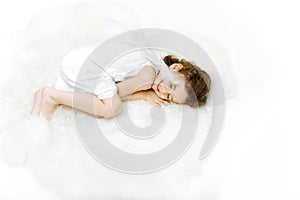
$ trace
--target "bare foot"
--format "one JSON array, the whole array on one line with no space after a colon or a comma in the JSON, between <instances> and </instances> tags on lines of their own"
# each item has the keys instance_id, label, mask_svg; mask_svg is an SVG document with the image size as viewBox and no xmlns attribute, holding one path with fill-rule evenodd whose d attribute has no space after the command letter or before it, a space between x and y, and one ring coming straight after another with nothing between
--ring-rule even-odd
<instances>
[{"instance_id":1,"label":"bare foot","mask_svg":"<svg viewBox=\"0 0 300 200\"><path fill-rule=\"evenodd\" d=\"M41 94L41 92L43 90L38 90L37 92L36 90L34 97L34 101L33 106L31 112L32 115L38 115L40 111Z\"/></svg>"},{"instance_id":2,"label":"bare foot","mask_svg":"<svg viewBox=\"0 0 300 200\"><path fill-rule=\"evenodd\" d=\"M55 89L51 87L44 87L41 92L40 113L39 111L39 114L41 114L48 119L49 119L53 116L52 115L56 109L58 105L58 104L52 97L53 92L55 92Z\"/></svg>"},{"instance_id":3,"label":"bare foot","mask_svg":"<svg viewBox=\"0 0 300 200\"><path fill-rule=\"evenodd\" d=\"M72 107L66 106L67 105L62 105L60 106L67 110L72 110Z\"/></svg>"}]
</instances>

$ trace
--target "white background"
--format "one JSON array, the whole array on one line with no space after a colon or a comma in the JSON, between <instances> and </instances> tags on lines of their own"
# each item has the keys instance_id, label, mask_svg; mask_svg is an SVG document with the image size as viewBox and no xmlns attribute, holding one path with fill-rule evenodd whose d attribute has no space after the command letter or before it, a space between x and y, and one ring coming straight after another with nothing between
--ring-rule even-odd
<instances>
[{"instance_id":1,"label":"white background","mask_svg":"<svg viewBox=\"0 0 300 200\"><path fill-rule=\"evenodd\" d=\"M220 193L220 199L257 199L269 200L284 199L300 199L300 165L299 158L300 150L299 121L300 84L299 55L300 41L299 21L300 17L298 2L289 0L282 1L260 0L228 0L192 1L188 0L180 1L153 0L149 1L135 0L127 0L122 3L136 12L143 24L149 27L169 28L175 30L191 30L207 36L219 42L229 52L233 68L238 80L238 95L233 99L229 100L226 113L226 120L221 139L211 157L216 157L221 152L226 152L224 170L222 187ZM24 29L31 17L45 9L80 1L64 0L12 0L0 2L0 36ZM23 170L10 168L0 162L0 199L6 200L27 199L52 199L50 195L37 185L32 177Z\"/></svg>"}]
</instances>

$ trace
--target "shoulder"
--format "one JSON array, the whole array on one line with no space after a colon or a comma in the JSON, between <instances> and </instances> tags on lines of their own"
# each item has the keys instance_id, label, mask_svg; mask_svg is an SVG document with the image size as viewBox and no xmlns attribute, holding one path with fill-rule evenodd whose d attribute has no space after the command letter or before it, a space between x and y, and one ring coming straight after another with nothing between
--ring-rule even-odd
<instances>
[{"instance_id":1,"label":"shoulder","mask_svg":"<svg viewBox=\"0 0 300 200\"><path fill-rule=\"evenodd\" d=\"M137 76L140 78L150 80L154 79L156 74L156 71L153 66L147 65L148 66L144 66L138 73Z\"/></svg>"},{"instance_id":2,"label":"shoulder","mask_svg":"<svg viewBox=\"0 0 300 200\"><path fill-rule=\"evenodd\" d=\"M144 84L145 85L145 89L147 89L151 88L151 86L155 79L156 75L156 71L153 66L147 66L149 65L145 66L140 70L136 76L136 77L139 81L139 82Z\"/></svg>"}]
</instances>

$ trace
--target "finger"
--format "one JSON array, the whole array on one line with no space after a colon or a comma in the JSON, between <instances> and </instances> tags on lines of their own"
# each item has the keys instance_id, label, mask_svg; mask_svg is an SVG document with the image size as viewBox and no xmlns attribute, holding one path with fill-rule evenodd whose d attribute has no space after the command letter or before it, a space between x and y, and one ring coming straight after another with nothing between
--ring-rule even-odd
<instances>
[{"instance_id":1,"label":"finger","mask_svg":"<svg viewBox=\"0 0 300 200\"><path fill-rule=\"evenodd\" d=\"M157 102L151 102L152 105L158 105Z\"/></svg>"},{"instance_id":2,"label":"finger","mask_svg":"<svg viewBox=\"0 0 300 200\"><path fill-rule=\"evenodd\" d=\"M161 106L162 103L160 101L156 101L156 104Z\"/></svg>"},{"instance_id":3,"label":"finger","mask_svg":"<svg viewBox=\"0 0 300 200\"><path fill-rule=\"evenodd\" d=\"M148 102L152 105L155 105L155 103L153 102Z\"/></svg>"},{"instance_id":4,"label":"finger","mask_svg":"<svg viewBox=\"0 0 300 200\"><path fill-rule=\"evenodd\" d=\"M166 105L164 101L160 101L159 104L162 106Z\"/></svg>"},{"instance_id":5,"label":"finger","mask_svg":"<svg viewBox=\"0 0 300 200\"><path fill-rule=\"evenodd\" d=\"M166 101L162 100L160 101L161 105L166 105L170 104Z\"/></svg>"},{"instance_id":6,"label":"finger","mask_svg":"<svg viewBox=\"0 0 300 200\"><path fill-rule=\"evenodd\" d=\"M160 102L156 102L157 105L161 106L161 103Z\"/></svg>"},{"instance_id":7,"label":"finger","mask_svg":"<svg viewBox=\"0 0 300 200\"><path fill-rule=\"evenodd\" d=\"M164 101L164 102L165 105L169 105L171 103L167 101Z\"/></svg>"}]
</instances>

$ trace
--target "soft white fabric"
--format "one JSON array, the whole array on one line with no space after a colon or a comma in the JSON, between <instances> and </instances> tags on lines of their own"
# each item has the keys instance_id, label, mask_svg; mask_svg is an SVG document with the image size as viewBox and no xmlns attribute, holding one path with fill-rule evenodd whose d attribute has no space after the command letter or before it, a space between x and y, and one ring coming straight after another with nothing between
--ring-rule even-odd
<instances>
[{"instance_id":1,"label":"soft white fabric","mask_svg":"<svg viewBox=\"0 0 300 200\"><path fill-rule=\"evenodd\" d=\"M107 99L113 97L117 93L117 89L116 82L119 82L135 76L144 66L152 66L155 70L157 75L158 75L162 67L167 68L167 65L155 65L155 61L150 62L152 61L148 58L151 56L145 56L146 52L140 49L127 53L119 57L112 61L108 68L102 71L100 70L99 74L96 76L97 80L97 85L93 92L100 99ZM78 75L83 64L89 55L93 53L96 48L102 44L92 44L71 50L64 58L62 62L62 67L60 75L57 80L55 84L55 88L61 90L70 91L74 91L76 87L76 89L85 91L89 91L89 89L84 87L85 85L76 84ZM85 76L90 78L89 74L85 74ZM97 64L101 67L101 62Z\"/></svg>"}]
</instances>

